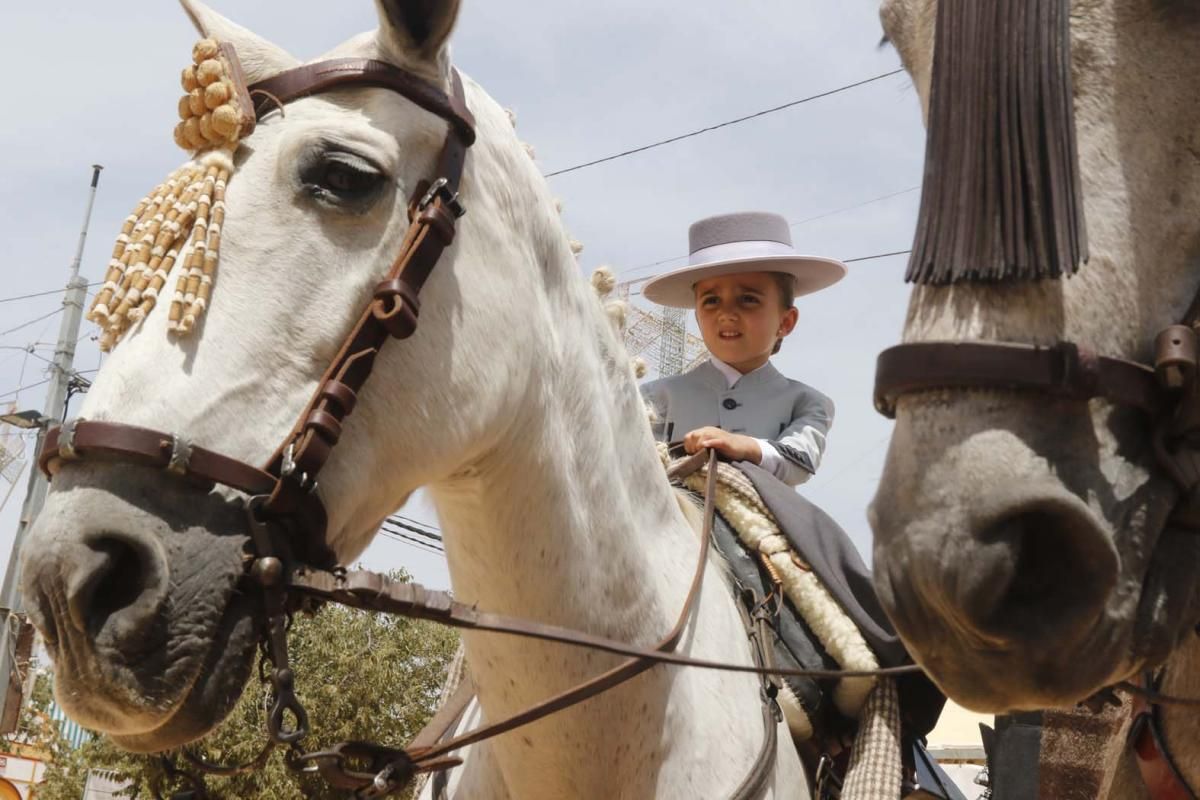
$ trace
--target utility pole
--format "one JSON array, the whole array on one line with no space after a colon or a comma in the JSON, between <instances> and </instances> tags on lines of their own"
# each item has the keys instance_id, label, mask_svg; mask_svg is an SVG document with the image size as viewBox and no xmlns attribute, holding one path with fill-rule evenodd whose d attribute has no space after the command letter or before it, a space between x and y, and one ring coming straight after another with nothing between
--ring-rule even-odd
<instances>
[{"instance_id":1,"label":"utility pole","mask_svg":"<svg viewBox=\"0 0 1200 800\"><path fill-rule=\"evenodd\" d=\"M48 483L34 462L31 467L26 496L0 594L0 612L3 616L3 624L0 628L0 701L4 702L0 716L0 734L15 730L22 698L21 680L13 681L13 657L20 628L24 621L19 585L20 552L29 529L43 506L48 489ZM40 453L47 428L63 420L69 385L73 376L73 364L87 293L87 282L79 273L102 165L93 165L93 174L83 223L63 300L63 314L53 360L49 368L50 384L43 410L44 422L40 425L34 456Z\"/></svg>"}]
</instances>

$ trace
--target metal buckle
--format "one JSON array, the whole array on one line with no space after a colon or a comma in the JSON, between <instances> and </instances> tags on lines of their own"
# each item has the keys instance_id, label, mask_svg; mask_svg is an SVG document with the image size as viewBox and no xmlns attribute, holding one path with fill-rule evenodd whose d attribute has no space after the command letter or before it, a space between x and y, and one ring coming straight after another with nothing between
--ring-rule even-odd
<instances>
[{"instance_id":1,"label":"metal buckle","mask_svg":"<svg viewBox=\"0 0 1200 800\"><path fill-rule=\"evenodd\" d=\"M457 219L463 217L466 213L466 209L460 202L458 192L450 192L448 187L449 183L448 178L442 177L435 180L418 204L418 211L424 211L439 197Z\"/></svg>"},{"instance_id":2,"label":"metal buckle","mask_svg":"<svg viewBox=\"0 0 1200 800\"><path fill-rule=\"evenodd\" d=\"M165 469L169 473L181 477L187 476L191 459L193 452L193 445L189 440L175 434L171 439L172 450L170 460Z\"/></svg>"},{"instance_id":3,"label":"metal buckle","mask_svg":"<svg viewBox=\"0 0 1200 800\"><path fill-rule=\"evenodd\" d=\"M822 754L819 761L814 782L816 794L813 800L835 800L840 797L842 786L834 770L834 763L828 754Z\"/></svg>"},{"instance_id":4,"label":"metal buckle","mask_svg":"<svg viewBox=\"0 0 1200 800\"><path fill-rule=\"evenodd\" d=\"M285 448L282 457L280 472L282 478L292 478L296 475L298 467L294 459L295 455L295 443L294 441ZM305 491L310 493L316 490L317 486L317 482L309 478L308 473L300 473L296 478L301 488Z\"/></svg>"},{"instance_id":5,"label":"metal buckle","mask_svg":"<svg viewBox=\"0 0 1200 800\"><path fill-rule=\"evenodd\" d=\"M58 451L59 457L65 460L78 460L80 457L75 448L75 442L77 427L78 423L85 420L77 417L63 423L60 429L58 444Z\"/></svg>"}]
</instances>

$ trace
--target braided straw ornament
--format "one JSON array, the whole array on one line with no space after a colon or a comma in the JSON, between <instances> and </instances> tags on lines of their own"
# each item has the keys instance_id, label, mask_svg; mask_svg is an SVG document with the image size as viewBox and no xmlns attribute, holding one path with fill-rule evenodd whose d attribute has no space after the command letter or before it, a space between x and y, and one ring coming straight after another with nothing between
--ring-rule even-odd
<instances>
[{"instance_id":1,"label":"braided straw ornament","mask_svg":"<svg viewBox=\"0 0 1200 800\"><path fill-rule=\"evenodd\" d=\"M181 82L185 94L179 101L180 122L175 129L175 142L194 156L139 202L117 238L104 282L87 316L101 328L100 349L109 351L154 308L162 291L181 254L190 246L185 263L180 265L169 315L169 330L181 336L191 332L210 302L225 214L225 190L234 170L233 153L239 141L253 129L254 118L234 50L208 38L195 44L192 64L183 71Z\"/></svg>"}]
</instances>

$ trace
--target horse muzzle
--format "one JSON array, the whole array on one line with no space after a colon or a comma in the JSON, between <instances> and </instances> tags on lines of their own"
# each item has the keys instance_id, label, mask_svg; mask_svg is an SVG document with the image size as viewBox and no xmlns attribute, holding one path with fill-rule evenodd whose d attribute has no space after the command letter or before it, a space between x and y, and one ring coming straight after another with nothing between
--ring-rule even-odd
<instances>
[{"instance_id":1,"label":"horse muzzle","mask_svg":"<svg viewBox=\"0 0 1200 800\"><path fill-rule=\"evenodd\" d=\"M958 701L979 709L1006 710L1060 705L1090 695L1125 659L1113 640L1104 635L1123 565L1107 522L1050 474L1036 475L1030 465L1045 464L1044 458L1021 461L1023 447L990 434L944 454L920 469L894 450L870 514L875 536L875 583L880 599L915 658ZM986 460L976 450L988 450Z\"/></svg>"}]
</instances>

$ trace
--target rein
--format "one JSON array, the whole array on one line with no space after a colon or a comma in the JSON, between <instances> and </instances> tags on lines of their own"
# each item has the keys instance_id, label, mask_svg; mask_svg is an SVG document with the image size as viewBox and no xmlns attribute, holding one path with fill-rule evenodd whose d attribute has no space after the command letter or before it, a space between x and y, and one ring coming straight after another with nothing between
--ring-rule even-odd
<instances>
[{"instance_id":1,"label":"rein","mask_svg":"<svg viewBox=\"0 0 1200 800\"><path fill-rule=\"evenodd\" d=\"M448 594L393 581L371 572L341 570L326 542L327 512L317 492L319 475L340 439L345 419L352 413L386 341L411 337L418 326L421 289L455 236L457 219L466 213L457 196L468 149L475 140L474 120L466 105L461 76L451 69L449 94L410 73L386 63L364 59L337 59L299 67L240 90L247 96L266 98L255 110L257 120L296 99L339 88L377 87L394 91L449 123L434 179L420 183L409 204L410 224L398 254L289 433L261 468L201 447L182 437L111 421L72 420L47 432L38 464L50 479L67 464L83 461L115 461L153 467L207 491L221 485L244 495L253 551L246 571L262 592L266 621L260 677L271 684L274 697L267 719L268 744L252 762L238 766L213 765L185 752L194 768L226 777L260 768L276 745L288 748L287 765L298 772L318 772L333 786L354 791L359 798L385 797L402 790L416 774L443 770L462 762L451 753L576 705L662 664L751 673L762 677L764 740L762 750L732 798L750 800L764 791L776 755L776 728L782 717L769 676L815 677L894 676L921 671L915 666L866 671L790 670L771 667L764 620L742 613L755 664L744 666L689 658L675 652L696 609L706 567L715 509L716 453L700 453L675 467L675 479L709 465L703 530L695 572L675 626L651 648L562 628L485 612L454 601ZM397 749L364 742L343 742L325 751L306 753L299 745L309 732L308 714L295 692L287 645L288 619L296 610L310 610L326 601L362 609L426 619L461 628L510 634L590 648L628 657L614 668L516 714L463 735L445 739L471 697L467 683L406 749ZM170 772L198 782L172 765Z\"/></svg>"}]
</instances>

